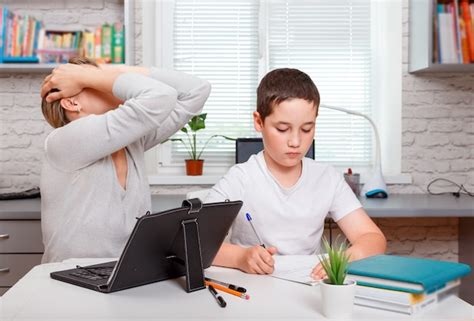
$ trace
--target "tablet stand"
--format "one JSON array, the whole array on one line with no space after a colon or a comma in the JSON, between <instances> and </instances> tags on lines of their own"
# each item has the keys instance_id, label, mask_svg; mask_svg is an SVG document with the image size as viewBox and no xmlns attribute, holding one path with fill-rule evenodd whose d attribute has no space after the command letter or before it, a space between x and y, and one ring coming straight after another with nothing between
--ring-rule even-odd
<instances>
[{"instance_id":1,"label":"tablet stand","mask_svg":"<svg viewBox=\"0 0 474 321\"><path fill-rule=\"evenodd\" d=\"M181 221L183 232L185 256L185 262L184 260L186 275L186 290L188 293L205 288L204 275L202 260L200 240L197 218L190 219ZM183 207L189 207L188 214L197 214L202 208L202 203L200 199L194 198L195 199L184 200L182 204Z\"/></svg>"}]
</instances>

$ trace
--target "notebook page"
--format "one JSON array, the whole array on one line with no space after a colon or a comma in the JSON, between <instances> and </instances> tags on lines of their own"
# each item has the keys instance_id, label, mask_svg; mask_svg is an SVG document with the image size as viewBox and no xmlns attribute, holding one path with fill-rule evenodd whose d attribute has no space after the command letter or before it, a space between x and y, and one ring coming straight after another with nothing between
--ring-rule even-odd
<instances>
[{"instance_id":1,"label":"notebook page","mask_svg":"<svg viewBox=\"0 0 474 321\"><path fill-rule=\"evenodd\" d=\"M318 280L314 280L310 275L313 269L319 262L319 261L316 255L284 255L286 256L274 255L275 264L274 272L270 275L273 277L295 282L301 283L309 285L318 285L320 281Z\"/></svg>"}]
</instances>

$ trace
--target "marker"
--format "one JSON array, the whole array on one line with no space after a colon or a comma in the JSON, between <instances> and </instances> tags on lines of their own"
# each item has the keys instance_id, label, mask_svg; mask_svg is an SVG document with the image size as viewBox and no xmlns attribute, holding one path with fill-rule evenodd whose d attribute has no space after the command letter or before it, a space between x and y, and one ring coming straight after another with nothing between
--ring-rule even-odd
<instances>
[{"instance_id":1,"label":"marker","mask_svg":"<svg viewBox=\"0 0 474 321\"><path fill-rule=\"evenodd\" d=\"M230 289L238 292L245 293L246 291L246 289L242 287L224 282L209 278L205 277L205 280L208 281L224 286Z\"/></svg>"},{"instance_id":2,"label":"marker","mask_svg":"<svg viewBox=\"0 0 474 321\"><path fill-rule=\"evenodd\" d=\"M266 248L265 245L259 235L253 224L252 219L249 213L246 213L246 217L250 224L260 244L263 248Z\"/></svg>"},{"instance_id":3,"label":"marker","mask_svg":"<svg viewBox=\"0 0 474 321\"><path fill-rule=\"evenodd\" d=\"M226 287L213 282L209 281L206 280L205 283L207 286L211 286L216 289L227 293L241 298L247 300L249 300L250 296L244 293L239 292L234 290L232 290Z\"/></svg>"},{"instance_id":4,"label":"marker","mask_svg":"<svg viewBox=\"0 0 474 321\"><path fill-rule=\"evenodd\" d=\"M211 293L214 297L218 303L220 307L225 308L226 306L226 301L221 297L223 296L218 295L217 291L216 291L212 285L209 285L208 288Z\"/></svg>"}]
</instances>

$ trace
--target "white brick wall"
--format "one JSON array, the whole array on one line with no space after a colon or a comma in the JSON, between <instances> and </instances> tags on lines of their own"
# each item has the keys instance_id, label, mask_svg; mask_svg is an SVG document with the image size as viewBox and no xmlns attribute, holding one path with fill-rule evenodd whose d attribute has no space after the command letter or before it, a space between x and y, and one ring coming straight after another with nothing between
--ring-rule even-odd
<instances>
[{"instance_id":1,"label":"white brick wall","mask_svg":"<svg viewBox=\"0 0 474 321\"><path fill-rule=\"evenodd\" d=\"M447 177L474 190L474 74L408 74L408 0L404 0L403 17L403 52L402 171L413 176L413 185L395 185L388 187L392 193L423 193L428 182L436 177ZM42 118L40 108L39 87L45 75L13 74L0 74L0 192L21 190L39 185L42 142L51 129ZM389 252L434 257L457 260L457 219L427 219L383 219L376 220L389 239ZM70 23L83 25L93 28L104 21L104 17L112 22L123 18L122 0L91 0L87 1L65 0L1 0L12 9L17 9L42 19L47 23L58 24ZM135 0L135 59L138 64L142 61L141 26L141 0ZM184 193L209 186L156 186L151 189L155 193Z\"/></svg>"}]
</instances>

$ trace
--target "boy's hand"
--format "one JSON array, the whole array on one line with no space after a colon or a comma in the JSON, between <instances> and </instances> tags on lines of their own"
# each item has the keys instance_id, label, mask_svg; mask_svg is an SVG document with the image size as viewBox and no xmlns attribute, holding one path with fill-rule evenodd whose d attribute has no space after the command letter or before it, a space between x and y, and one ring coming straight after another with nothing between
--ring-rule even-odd
<instances>
[{"instance_id":1,"label":"boy's hand","mask_svg":"<svg viewBox=\"0 0 474 321\"><path fill-rule=\"evenodd\" d=\"M273 273L274 269L274 260L272 256L277 252L277 248L273 247L266 249L259 245L257 245L249 248L246 248L240 260L239 265L239 269L247 273L258 274L269 274Z\"/></svg>"},{"instance_id":2,"label":"boy's hand","mask_svg":"<svg viewBox=\"0 0 474 321\"><path fill-rule=\"evenodd\" d=\"M320 262L316 267L312 270L311 277L316 280L321 280L327 277L327 275Z\"/></svg>"}]
</instances>

